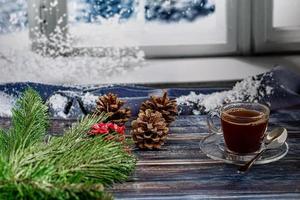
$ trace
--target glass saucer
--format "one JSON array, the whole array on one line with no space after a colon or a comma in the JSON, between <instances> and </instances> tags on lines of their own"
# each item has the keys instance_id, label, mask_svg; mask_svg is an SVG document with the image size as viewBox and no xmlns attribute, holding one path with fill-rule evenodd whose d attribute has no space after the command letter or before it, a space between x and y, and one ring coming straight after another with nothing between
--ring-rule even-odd
<instances>
[{"instance_id":1,"label":"glass saucer","mask_svg":"<svg viewBox=\"0 0 300 200\"><path fill-rule=\"evenodd\" d=\"M224 139L223 135L217 134L213 134L204 138L200 143L200 148L204 154L213 159L222 161L226 163L240 165L244 164L255 156L255 153L251 154L244 155L240 155L228 152L225 148ZM281 147L274 149L270 149L268 150L264 153L263 154L260 159L255 162L255 164L265 164L273 162L278 160L284 157L287 153L289 148L287 143L285 142Z\"/></svg>"}]
</instances>

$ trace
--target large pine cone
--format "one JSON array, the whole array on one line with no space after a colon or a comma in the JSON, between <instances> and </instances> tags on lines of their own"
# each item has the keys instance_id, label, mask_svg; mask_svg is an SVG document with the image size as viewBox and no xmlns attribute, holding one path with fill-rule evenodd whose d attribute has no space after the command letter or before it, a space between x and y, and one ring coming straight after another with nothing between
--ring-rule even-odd
<instances>
[{"instance_id":1,"label":"large pine cone","mask_svg":"<svg viewBox=\"0 0 300 200\"><path fill-rule=\"evenodd\" d=\"M108 119L107 120L117 124L122 125L129 120L130 116L131 116L131 112L129 108L122 108L123 104L124 106L124 101L120 100L116 95L112 93L108 93L107 95L100 96L98 99L96 109L96 113L100 113L104 112L107 113L108 117Z\"/></svg>"},{"instance_id":2,"label":"large pine cone","mask_svg":"<svg viewBox=\"0 0 300 200\"><path fill-rule=\"evenodd\" d=\"M132 129L131 131L132 137L136 145L137 146L141 149L160 149L161 147L165 142L166 141L169 129L166 125L165 120L160 112L148 109L144 111L140 110L137 120L132 121Z\"/></svg>"},{"instance_id":3,"label":"large pine cone","mask_svg":"<svg viewBox=\"0 0 300 200\"><path fill-rule=\"evenodd\" d=\"M140 109L145 111L147 109L151 109L160 112L168 125L175 120L176 116L178 113L176 100L170 100L166 92L165 91L162 97L152 96L151 95L151 99L146 101L143 103L142 104Z\"/></svg>"}]
</instances>

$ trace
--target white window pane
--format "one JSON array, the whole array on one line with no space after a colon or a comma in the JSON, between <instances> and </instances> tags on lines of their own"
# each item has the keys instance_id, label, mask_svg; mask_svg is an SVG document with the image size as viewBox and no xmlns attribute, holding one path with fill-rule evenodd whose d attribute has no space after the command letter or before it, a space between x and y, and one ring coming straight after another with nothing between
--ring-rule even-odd
<instances>
[{"instance_id":1,"label":"white window pane","mask_svg":"<svg viewBox=\"0 0 300 200\"><path fill-rule=\"evenodd\" d=\"M273 27L295 27L300 26L300 1L298 0L273 0Z\"/></svg>"},{"instance_id":2,"label":"white window pane","mask_svg":"<svg viewBox=\"0 0 300 200\"><path fill-rule=\"evenodd\" d=\"M69 30L71 34L75 39L77 46L101 46L124 45L153 46L168 45L189 45L225 43L227 37L226 32L227 28L226 19L226 1L222 0L126 0L114 0L110 1L98 0L89 1L85 0L68 0L69 19L70 25Z\"/></svg>"}]
</instances>

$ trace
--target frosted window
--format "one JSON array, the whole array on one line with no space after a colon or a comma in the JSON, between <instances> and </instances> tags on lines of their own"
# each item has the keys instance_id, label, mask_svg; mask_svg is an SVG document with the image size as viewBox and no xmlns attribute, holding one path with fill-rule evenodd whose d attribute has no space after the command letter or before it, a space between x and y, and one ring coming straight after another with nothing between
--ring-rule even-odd
<instances>
[{"instance_id":1,"label":"frosted window","mask_svg":"<svg viewBox=\"0 0 300 200\"><path fill-rule=\"evenodd\" d=\"M70 33L74 37L76 45L81 46L92 46L131 45L145 46L160 45L190 45L220 43L226 41L226 1L222 0L68 0L69 28Z\"/></svg>"},{"instance_id":2,"label":"frosted window","mask_svg":"<svg viewBox=\"0 0 300 200\"><path fill-rule=\"evenodd\" d=\"M298 0L273 0L273 27L299 27L300 25L300 1Z\"/></svg>"},{"instance_id":3,"label":"frosted window","mask_svg":"<svg viewBox=\"0 0 300 200\"><path fill-rule=\"evenodd\" d=\"M0 0L0 34L3 33L7 33L22 30L26 28L28 24L27 13L27 0Z\"/></svg>"}]
</instances>

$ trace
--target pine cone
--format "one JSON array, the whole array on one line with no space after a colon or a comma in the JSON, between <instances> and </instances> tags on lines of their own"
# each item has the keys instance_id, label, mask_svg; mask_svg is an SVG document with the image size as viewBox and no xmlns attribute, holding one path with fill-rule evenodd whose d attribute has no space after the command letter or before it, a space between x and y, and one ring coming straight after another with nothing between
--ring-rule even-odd
<instances>
[{"instance_id":1,"label":"pine cone","mask_svg":"<svg viewBox=\"0 0 300 200\"><path fill-rule=\"evenodd\" d=\"M104 112L108 114L108 119L106 120L117 124L122 125L129 120L130 116L131 116L131 112L129 108L120 108L124 105L124 101L120 100L116 95L112 93L107 93L109 94L105 95L99 97L97 102L96 113L100 113Z\"/></svg>"},{"instance_id":2,"label":"pine cone","mask_svg":"<svg viewBox=\"0 0 300 200\"><path fill-rule=\"evenodd\" d=\"M132 128L131 133L134 141L136 145L137 146L142 149L160 149L161 147L165 142L166 141L169 129L166 124L164 118L163 118L161 113L148 109L144 110L146 111L141 110L136 120L132 121Z\"/></svg>"},{"instance_id":3,"label":"pine cone","mask_svg":"<svg viewBox=\"0 0 300 200\"><path fill-rule=\"evenodd\" d=\"M147 109L151 109L160 112L165 120L168 126L171 122L175 121L175 118L178 113L176 100L170 100L166 92L165 91L162 97L152 96L151 95L151 99L146 101L143 103L142 104L140 109L145 111Z\"/></svg>"}]
</instances>

